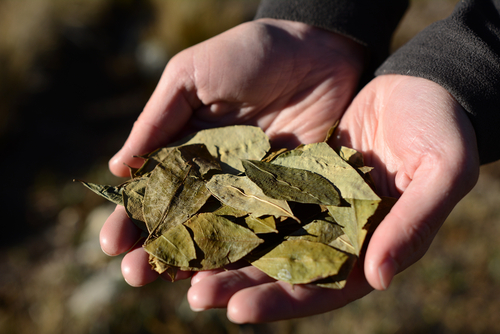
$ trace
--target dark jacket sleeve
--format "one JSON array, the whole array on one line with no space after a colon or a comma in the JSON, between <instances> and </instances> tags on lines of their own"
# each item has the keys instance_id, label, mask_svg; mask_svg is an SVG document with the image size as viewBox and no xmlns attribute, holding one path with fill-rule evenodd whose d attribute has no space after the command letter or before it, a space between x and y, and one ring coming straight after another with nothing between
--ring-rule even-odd
<instances>
[{"instance_id":1,"label":"dark jacket sleeve","mask_svg":"<svg viewBox=\"0 0 500 334\"><path fill-rule=\"evenodd\" d=\"M434 81L447 89L466 110L476 132L481 163L487 163L500 159L500 0L463 0L456 7L453 13L447 18L429 26L397 51L377 70L376 75L391 74L400 74L421 77Z\"/></svg>"},{"instance_id":2,"label":"dark jacket sleeve","mask_svg":"<svg viewBox=\"0 0 500 334\"><path fill-rule=\"evenodd\" d=\"M388 56L391 37L408 5L408 0L262 0L255 18L274 18L301 22L347 36L367 47L369 54L369 63L367 72L372 73Z\"/></svg>"}]
</instances>

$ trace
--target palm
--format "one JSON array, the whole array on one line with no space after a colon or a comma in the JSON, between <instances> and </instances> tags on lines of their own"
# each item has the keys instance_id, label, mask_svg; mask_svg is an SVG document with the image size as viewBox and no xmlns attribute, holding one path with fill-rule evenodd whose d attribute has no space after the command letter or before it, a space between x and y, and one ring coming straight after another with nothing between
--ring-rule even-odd
<instances>
[{"instance_id":1,"label":"palm","mask_svg":"<svg viewBox=\"0 0 500 334\"><path fill-rule=\"evenodd\" d=\"M476 183L479 165L474 133L464 111L445 89L434 83L424 79L400 76L382 76L377 78L362 91L341 120L339 141L365 152L368 165L374 166L373 176L381 194L401 197L391 214L378 228L370 243L365 268L369 280L373 287L384 288L385 283L369 272L371 267L380 266L383 258L391 257L400 271L417 260L424 254L443 221L456 204ZM370 257L376 251L376 256Z\"/></svg>"},{"instance_id":2,"label":"palm","mask_svg":"<svg viewBox=\"0 0 500 334\"><path fill-rule=\"evenodd\" d=\"M112 162L111 169L117 175L126 176L128 172L123 163L137 167L140 161L132 159L132 155L139 155L165 145L183 131L234 124L250 124L262 127L276 145L294 146L300 143L314 142L322 139L327 130L344 111L353 96L362 68L362 50L360 46L344 37L299 23L270 20L261 20L239 26L203 43L182 52L170 61L153 95L136 123L128 140Z\"/></svg>"}]
</instances>

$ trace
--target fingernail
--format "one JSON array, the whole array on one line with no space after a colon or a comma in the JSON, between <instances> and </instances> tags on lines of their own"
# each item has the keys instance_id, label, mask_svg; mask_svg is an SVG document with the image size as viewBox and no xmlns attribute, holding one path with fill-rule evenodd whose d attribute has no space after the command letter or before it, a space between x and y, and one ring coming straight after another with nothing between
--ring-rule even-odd
<instances>
[{"instance_id":1,"label":"fingernail","mask_svg":"<svg viewBox=\"0 0 500 334\"><path fill-rule=\"evenodd\" d=\"M100 245L102 252L108 256L113 256L113 255L104 250L103 244L105 246L108 242L106 238L102 237L100 237Z\"/></svg>"},{"instance_id":2,"label":"fingernail","mask_svg":"<svg viewBox=\"0 0 500 334\"><path fill-rule=\"evenodd\" d=\"M191 310L194 312L201 312L207 310L204 308L195 308L190 306Z\"/></svg>"},{"instance_id":3,"label":"fingernail","mask_svg":"<svg viewBox=\"0 0 500 334\"><path fill-rule=\"evenodd\" d=\"M193 286L202 280L197 276L199 275L194 274L191 278L191 286Z\"/></svg>"},{"instance_id":4,"label":"fingernail","mask_svg":"<svg viewBox=\"0 0 500 334\"><path fill-rule=\"evenodd\" d=\"M113 255L107 252L101 247L102 252L106 255L112 257Z\"/></svg>"},{"instance_id":5,"label":"fingernail","mask_svg":"<svg viewBox=\"0 0 500 334\"><path fill-rule=\"evenodd\" d=\"M396 264L395 260L390 257L389 257L379 266L378 271L380 282L384 291L385 290L387 289L391 283L393 278L397 271L398 267L397 262Z\"/></svg>"}]
</instances>

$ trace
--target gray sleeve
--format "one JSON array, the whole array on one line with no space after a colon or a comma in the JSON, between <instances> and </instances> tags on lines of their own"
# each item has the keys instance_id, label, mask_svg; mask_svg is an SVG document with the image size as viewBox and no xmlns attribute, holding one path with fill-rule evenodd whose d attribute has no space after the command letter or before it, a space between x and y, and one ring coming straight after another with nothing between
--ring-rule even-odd
<instances>
[{"instance_id":1,"label":"gray sleeve","mask_svg":"<svg viewBox=\"0 0 500 334\"><path fill-rule=\"evenodd\" d=\"M345 35L367 47L370 57L367 72L372 73L388 56L391 37L408 5L408 0L262 0L255 18L271 18L302 22L317 27Z\"/></svg>"},{"instance_id":2,"label":"gray sleeve","mask_svg":"<svg viewBox=\"0 0 500 334\"><path fill-rule=\"evenodd\" d=\"M400 74L426 78L439 84L449 91L468 113L476 134L481 163L487 163L500 159L500 0L463 0L456 7L453 13L447 18L429 26L388 58L377 71L375 75L392 74Z\"/></svg>"}]
</instances>

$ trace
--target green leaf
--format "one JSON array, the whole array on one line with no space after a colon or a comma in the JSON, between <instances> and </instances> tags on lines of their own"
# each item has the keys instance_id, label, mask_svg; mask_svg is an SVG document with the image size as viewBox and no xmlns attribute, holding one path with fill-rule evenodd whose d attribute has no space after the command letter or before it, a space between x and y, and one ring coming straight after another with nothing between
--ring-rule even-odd
<instances>
[{"instance_id":1,"label":"green leaf","mask_svg":"<svg viewBox=\"0 0 500 334\"><path fill-rule=\"evenodd\" d=\"M324 205L340 205L340 200L339 194L332 183L320 175L307 170L287 167L264 162L244 160L242 162L247 176L256 184L261 188L266 195L273 198L297 202Z\"/></svg>"}]
</instances>

